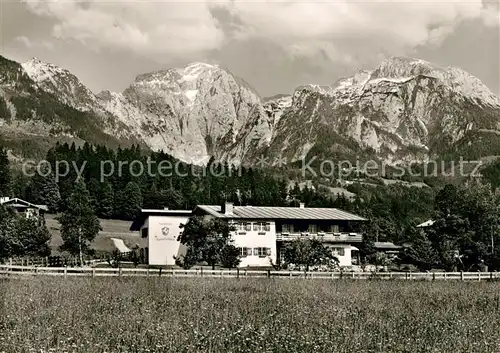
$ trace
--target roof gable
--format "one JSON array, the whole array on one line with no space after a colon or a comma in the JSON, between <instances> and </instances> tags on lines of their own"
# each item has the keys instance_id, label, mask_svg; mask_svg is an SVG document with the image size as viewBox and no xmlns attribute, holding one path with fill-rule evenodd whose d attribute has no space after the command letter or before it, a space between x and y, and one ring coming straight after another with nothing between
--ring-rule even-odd
<instances>
[{"instance_id":1,"label":"roof gable","mask_svg":"<svg viewBox=\"0 0 500 353\"><path fill-rule=\"evenodd\" d=\"M4 205L19 208L36 208L43 211L48 211L48 207L45 205L39 205L33 204L27 201L17 198L10 198L8 199L4 199L0 200L0 205Z\"/></svg>"}]
</instances>

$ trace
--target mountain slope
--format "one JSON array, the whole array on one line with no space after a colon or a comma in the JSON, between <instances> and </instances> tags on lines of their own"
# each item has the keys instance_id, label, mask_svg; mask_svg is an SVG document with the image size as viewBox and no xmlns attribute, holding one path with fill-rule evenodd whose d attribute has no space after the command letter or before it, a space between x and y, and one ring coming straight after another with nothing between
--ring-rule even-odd
<instances>
[{"instance_id":1,"label":"mountain slope","mask_svg":"<svg viewBox=\"0 0 500 353\"><path fill-rule=\"evenodd\" d=\"M105 109L133 128L136 135L141 137L153 150L161 149L184 161L200 164L206 163L212 157L238 163L270 142L272 131L272 123L265 113L259 97L247 84L219 66L200 63L193 63L184 68L162 70L137 76L136 80L122 94L106 91L99 94L100 102Z\"/></svg>"},{"instance_id":2,"label":"mountain slope","mask_svg":"<svg viewBox=\"0 0 500 353\"><path fill-rule=\"evenodd\" d=\"M95 144L106 144L110 146L128 145L141 142L133 137L123 140L111 134L105 132L105 127L113 122L104 120L92 110L85 111L79 110L67 104L65 100L61 100L57 90L43 90L44 85L34 81L20 63L0 57L0 143L8 146L16 153L25 157L42 157L47 149L51 147L56 141L61 141L81 143L85 141Z\"/></svg>"},{"instance_id":3,"label":"mountain slope","mask_svg":"<svg viewBox=\"0 0 500 353\"><path fill-rule=\"evenodd\" d=\"M353 158L362 155L374 155L390 163L406 162L417 159L447 157L467 152L468 156L476 158L485 151L464 150L463 145L470 146L470 136L488 135L493 149L500 151L500 140L496 135L500 127L500 100L476 78L458 68L441 68L419 59L393 57L383 62L373 71L359 71L354 76L340 80L330 87L308 86L300 87L294 92L291 106L281 111L281 117L275 129L272 142L266 152L272 156L285 156L289 161L317 155L326 158Z\"/></svg>"}]
</instances>

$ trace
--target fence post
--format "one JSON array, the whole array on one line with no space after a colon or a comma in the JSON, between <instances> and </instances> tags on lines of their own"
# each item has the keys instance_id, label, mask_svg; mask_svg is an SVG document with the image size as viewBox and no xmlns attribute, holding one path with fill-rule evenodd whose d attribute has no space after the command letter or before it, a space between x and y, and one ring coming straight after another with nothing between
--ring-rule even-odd
<instances>
[{"instance_id":1,"label":"fence post","mask_svg":"<svg viewBox=\"0 0 500 353\"><path fill-rule=\"evenodd\" d=\"M150 268L148 267L146 273L148 278L150 275Z\"/></svg>"},{"instance_id":2,"label":"fence post","mask_svg":"<svg viewBox=\"0 0 500 353\"><path fill-rule=\"evenodd\" d=\"M162 267L160 267L159 272L159 277L161 277L162 271Z\"/></svg>"},{"instance_id":3,"label":"fence post","mask_svg":"<svg viewBox=\"0 0 500 353\"><path fill-rule=\"evenodd\" d=\"M67 276L67 266L65 266L64 269L64 277L66 280Z\"/></svg>"},{"instance_id":4,"label":"fence post","mask_svg":"<svg viewBox=\"0 0 500 353\"><path fill-rule=\"evenodd\" d=\"M432 280L435 281L435 272L433 272Z\"/></svg>"},{"instance_id":5,"label":"fence post","mask_svg":"<svg viewBox=\"0 0 500 353\"><path fill-rule=\"evenodd\" d=\"M482 280L481 279L481 273L479 270L478 275L478 281Z\"/></svg>"},{"instance_id":6,"label":"fence post","mask_svg":"<svg viewBox=\"0 0 500 353\"><path fill-rule=\"evenodd\" d=\"M119 277L122 277L122 267L119 267Z\"/></svg>"},{"instance_id":7,"label":"fence post","mask_svg":"<svg viewBox=\"0 0 500 353\"><path fill-rule=\"evenodd\" d=\"M237 273L237 277L239 280L239 268L236 268Z\"/></svg>"},{"instance_id":8,"label":"fence post","mask_svg":"<svg viewBox=\"0 0 500 353\"><path fill-rule=\"evenodd\" d=\"M461 275L461 280L463 281L464 280L464 276L463 271L460 271Z\"/></svg>"},{"instance_id":9,"label":"fence post","mask_svg":"<svg viewBox=\"0 0 500 353\"><path fill-rule=\"evenodd\" d=\"M410 281L412 278L412 273L410 269L409 276Z\"/></svg>"},{"instance_id":10,"label":"fence post","mask_svg":"<svg viewBox=\"0 0 500 353\"><path fill-rule=\"evenodd\" d=\"M269 268L267 271L267 278L270 278L271 277Z\"/></svg>"},{"instance_id":11,"label":"fence post","mask_svg":"<svg viewBox=\"0 0 500 353\"><path fill-rule=\"evenodd\" d=\"M490 280L493 280L493 274L494 273L490 272Z\"/></svg>"},{"instance_id":12,"label":"fence post","mask_svg":"<svg viewBox=\"0 0 500 353\"><path fill-rule=\"evenodd\" d=\"M203 267L200 267L200 274L202 278L203 276Z\"/></svg>"},{"instance_id":13,"label":"fence post","mask_svg":"<svg viewBox=\"0 0 500 353\"><path fill-rule=\"evenodd\" d=\"M92 277L95 277L95 268L92 268Z\"/></svg>"},{"instance_id":14,"label":"fence post","mask_svg":"<svg viewBox=\"0 0 500 353\"><path fill-rule=\"evenodd\" d=\"M220 269L220 278L223 278L223 271L224 270Z\"/></svg>"}]
</instances>

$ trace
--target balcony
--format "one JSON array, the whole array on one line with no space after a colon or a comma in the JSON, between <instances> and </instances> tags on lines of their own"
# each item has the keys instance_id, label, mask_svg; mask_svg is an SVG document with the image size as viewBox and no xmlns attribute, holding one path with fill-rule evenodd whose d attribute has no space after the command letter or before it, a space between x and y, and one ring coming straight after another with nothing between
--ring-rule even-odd
<instances>
[{"instance_id":1,"label":"balcony","mask_svg":"<svg viewBox=\"0 0 500 353\"><path fill-rule=\"evenodd\" d=\"M277 233L276 236L277 241L292 241L297 239L301 239L314 238L324 242L352 243L362 243L362 235L359 233L310 233L304 232L302 233Z\"/></svg>"}]
</instances>

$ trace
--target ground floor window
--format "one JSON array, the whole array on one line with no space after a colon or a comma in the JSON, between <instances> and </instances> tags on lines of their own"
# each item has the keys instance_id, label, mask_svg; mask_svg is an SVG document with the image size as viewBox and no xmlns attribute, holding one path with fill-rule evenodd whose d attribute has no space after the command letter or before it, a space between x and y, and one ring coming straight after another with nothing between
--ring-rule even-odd
<instances>
[{"instance_id":1,"label":"ground floor window","mask_svg":"<svg viewBox=\"0 0 500 353\"><path fill-rule=\"evenodd\" d=\"M264 257L272 255L271 254L271 248L261 247L257 247L259 248L254 248L253 251L254 256Z\"/></svg>"},{"instance_id":2,"label":"ground floor window","mask_svg":"<svg viewBox=\"0 0 500 353\"><path fill-rule=\"evenodd\" d=\"M252 254L252 248L241 247L239 248L240 252L240 256L243 257L251 256Z\"/></svg>"}]
</instances>

